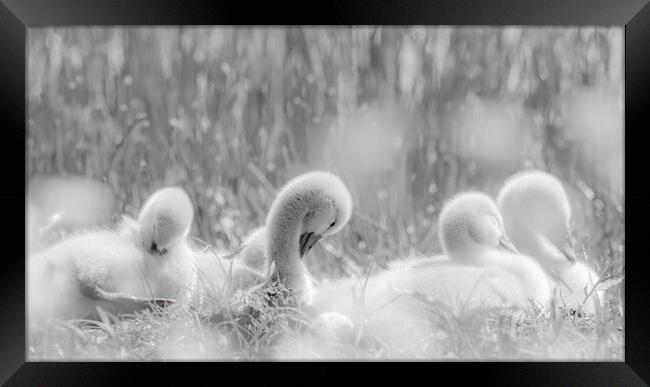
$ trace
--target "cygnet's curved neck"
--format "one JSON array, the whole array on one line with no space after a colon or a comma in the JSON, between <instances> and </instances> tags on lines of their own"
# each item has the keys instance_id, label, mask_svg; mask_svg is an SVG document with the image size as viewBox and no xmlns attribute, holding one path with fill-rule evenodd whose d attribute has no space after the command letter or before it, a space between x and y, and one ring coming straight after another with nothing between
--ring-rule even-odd
<instances>
[{"instance_id":1,"label":"cygnet's curved neck","mask_svg":"<svg viewBox=\"0 0 650 387\"><path fill-rule=\"evenodd\" d=\"M560 271L572 266L572 263L565 257L563 253L546 238L539 234L536 234L536 244L540 260L545 268L548 270Z\"/></svg>"},{"instance_id":2,"label":"cygnet's curved neck","mask_svg":"<svg viewBox=\"0 0 650 387\"><path fill-rule=\"evenodd\" d=\"M300 224L307 212L308 208L307 199L295 196L281 202L276 209L274 215L267 226L268 230L268 257L276 263L276 273L283 280L292 275L301 274L304 272L304 265L301 259L299 249L299 243L301 228Z\"/></svg>"}]
</instances>

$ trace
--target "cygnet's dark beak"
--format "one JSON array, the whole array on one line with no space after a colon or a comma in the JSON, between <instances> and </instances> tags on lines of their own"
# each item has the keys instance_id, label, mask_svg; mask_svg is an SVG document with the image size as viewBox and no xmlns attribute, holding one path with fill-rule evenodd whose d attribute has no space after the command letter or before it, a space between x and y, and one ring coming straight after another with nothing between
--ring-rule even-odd
<instances>
[{"instance_id":1,"label":"cygnet's dark beak","mask_svg":"<svg viewBox=\"0 0 650 387\"><path fill-rule=\"evenodd\" d=\"M150 249L151 254L156 255L164 255L167 253L167 249L165 248L159 248L159 247L156 242L152 242Z\"/></svg>"},{"instance_id":2,"label":"cygnet's dark beak","mask_svg":"<svg viewBox=\"0 0 650 387\"><path fill-rule=\"evenodd\" d=\"M516 249L514 245L510 240L505 233L503 233L498 242L498 248L504 249L504 250L512 252L516 254L520 254L518 250Z\"/></svg>"},{"instance_id":3,"label":"cygnet's dark beak","mask_svg":"<svg viewBox=\"0 0 650 387\"><path fill-rule=\"evenodd\" d=\"M565 239L566 239L565 242L559 249L565 257L571 264L576 264L577 260L575 252L573 239L570 233L568 233Z\"/></svg>"},{"instance_id":4,"label":"cygnet's dark beak","mask_svg":"<svg viewBox=\"0 0 650 387\"><path fill-rule=\"evenodd\" d=\"M322 239L323 235L311 232L306 232L308 233L304 233L300 236L299 243L299 250L301 258L315 245Z\"/></svg>"}]
</instances>

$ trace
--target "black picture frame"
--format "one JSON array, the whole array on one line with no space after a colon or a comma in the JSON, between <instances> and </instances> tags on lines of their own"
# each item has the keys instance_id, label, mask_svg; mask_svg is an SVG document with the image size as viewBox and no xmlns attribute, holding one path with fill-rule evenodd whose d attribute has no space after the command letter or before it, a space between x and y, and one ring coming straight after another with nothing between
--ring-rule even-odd
<instances>
[{"instance_id":1,"label":"black picture frame","mask_svg":"<svg viewBox=\"0 0 650 387\"><path fill-rule=\"evenodd\" d=\"M647 0L515 0L501 1L457 0L444 3L424 0L384 2L377 1L281 3L275 2L252 3L196 0L176 1L0 0L0 121L5 140L0 155L4 176L0 197L7 202L2 211L9 216L9 221L2 222L5 251L0 273L0 382L15 385L139 384L160 378L168 383L178 377L187 382L187 372L194 376L204 372L214 383L226 383L224 376L244 377L244 384L253 384L255 378L268 381L281 380L283 371L275 363L199 363L189 372L185 363L85 363L25 362L25 245L18 243L25 228L23 210L28 172L25 165L25 186L16 164L22 144L26 155L26 32L28 27L75 25L121 25L304 24L315 25L376 24L403 25L592 25L625 26L625 193L627 204L633 211L626 214L626 230L629 234L626 247L625 294L626 316L625 362L457 363L417 363L421 376L432 383L451 376L454 384L476 376L480 383L499 385L635 386L650 383L650 304L644 297L650 294L650 281L643 279L647 260L643 253L644 222L648 214L650 193L635 176L641 176L647 163L644 137L650 85L650 7ZM366 375L414 383L412 371L393 372L376 365L370 371L367 363L336 363L340 367ZM307 363L302 366L310 382L338 382L344 377L342 372L330 370L317 363Z\"/></svg>"}]
</instances>

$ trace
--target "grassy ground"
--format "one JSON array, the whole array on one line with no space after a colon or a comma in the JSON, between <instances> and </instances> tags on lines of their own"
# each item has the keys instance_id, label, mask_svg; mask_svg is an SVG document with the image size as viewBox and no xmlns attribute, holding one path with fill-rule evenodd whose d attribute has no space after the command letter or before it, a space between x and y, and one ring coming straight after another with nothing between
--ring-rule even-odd
<instances>
[{"instance_id":1,"label":"grassy ground","mask_svg":"<svg viewBox=\"0 0 650 387\"><path fill-rule=\"evenodd\" d=\"M210 288L201 302L195 300L185 305L178 304L118 317L101 311L97 320L51 320L46 323L30 323L28 357L32 360L206 360L397 359L462 360L624 360L624 322L620 283L621 273L612 272L602 277L610 286L599 312L594 315L579 315L562 307L524 313L507 309L468 309L458 315L414 295L428 312L428 325L414 341L405 347L393 348L364 328L373 322L372 315L353 317L353 327L330 332L317 325L316 318L309 309L299 309L286 305L284 296L270 303L264 292L246 293Z\"/></svg>"},{"instance_id":2,"label":"grassy ground","mask_svg":"<svg viewBox=\"0 0 650 387\"><path fill-rule=\"evenodd\" d=\"M226 308L220 308L218 313L174 308L152 312L148 311L119 319L109 316L101 321L80 321L54 322L30 327L29 356L30 360L189 360L340 359L516 360L624 360L624 342L623 319L621 311L610 307L606 308L600 320L594 316L580 317L560 312L552 318L534 314L515 324L510 320L511 311L487 311L462 318L431 308L432 325L429 339L415 344L408 350L397 352L383 344L380 339L364 332L363 323L356 320L353 333L336 337L324 336L312 327L307 316L298 310L259 307L259 301L241 300ZM256 319L251 322L251 309Z\"/></svg>"}]
</instances>

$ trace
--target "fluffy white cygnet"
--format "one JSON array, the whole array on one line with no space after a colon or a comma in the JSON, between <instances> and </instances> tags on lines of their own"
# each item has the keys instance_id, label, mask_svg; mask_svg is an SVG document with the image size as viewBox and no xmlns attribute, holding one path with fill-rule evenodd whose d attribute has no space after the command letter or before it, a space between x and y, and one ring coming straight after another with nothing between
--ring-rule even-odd
<instances>
[{"instance_id":1,"label":"fluffy white cygnet","mask_svg":"<svg viewBox=\"0 0 650 387\"><path fill-rule=\"evenodd\" d=\"M267 216L265 225L255 230L247 237L242 250L232 260L220 259L212 254L198 253L199 277L203 278L202 290L220 290L224 284L230 284L232 288L252 291L265 289L273 293L279 282L293 293L298 304L307 305L311 302L313 287L310 275L302 260L303 256L324 237L338 232L347 222L351 214L352 202L350 193L339 177L327 172L316 171L303 174L292 179L278 193Z\"/></svg>"},{"instance_id":2,"label":"fluffy white cygnet","mask_svg":"<svg viewBox=\"0 0 650 387\"><path fill-rule=\"evenodd\" d=\"M150 197L141 210L137 223L127 217L116 229L88 231L74 235L40 252L30 259L28 271L30 319L42 317L77 318L94 312L97 305L112 313L130 313L143 307L153 299L184 299L191 295L195 279L193 258L186 241L193 216L192 205L186 193L181 188L163 188Z\"/></svg>"},{"instance_id":3,"label":"fluffy white cygnet","mask_svg":"<svg viewBox=\"0 0 650 387\"><path fill-rule=\"evenodd\" d=\"M586 299L587 294L591 291L598 280L598 275L585 264L576 260L570 228L571 209L567 195L561 182L553 176L545 172L537 170L528 170L514 175L506 181L498 196L497 203L502 214L506 231L517 248L523 253L535 258L544 268L557 286L555 305L578 309L590 313L595 313L597 295L602 303L604 299L604 291L593 292L591 297Z\"/></svg>"},{"instance_id":4,"label":"fluffy white cygnet","mask_svg":"<svg viewBox=\"0 0 650 387\"><path fill-rule=\"evenodd\" d=\"M303 174L291 179L278 193L267 216L266 223L266 254L276 266L271 277L271 282L280 282L294 293L299 304L306 305L312 304L313 286L302 257L323 238L338 232L348 223L352 209L352 201L350 192L339 177L327 172L316 171Z\"/></svg>"},{"instance_id":5,"label":"fluffy white cygnet","mask_svg":"<svg viewBox=\"0 0 650 387\"><path fill-rule=\"evenodd\" d=\"M446 255L456 262L469 264L474 266L501 269L516 277L522 285L521 293L526 299L534 301L538 306L545 306L550 297L550 287L542 268L532 258L519 254L508 237L503 225L503 220L493 200L488 196L478 192L466 192L454 198L447 203L440 215L439 221L440 241Z\"/></svg>"},{"instance_id":6,"label":"fluffy white cygnet","mask_svg":"<svg viewBox=\"0 0 650 387\"><path fill-rule=\"evenodd\" d=\"M528 310L532 308L531 301L542 309L549 300L550 288L543 270L533 259L516 254L503 229L500 215L493 200L481 193L469 192L457 196L446 204L439 219L440 237L445 256L420 259L411 259L391 265L388 270L358 281L347 279L319 287L312 307L320 311L335 311L350 316L361 315L367 322L365 329L401 351L405 350L431 336L430 307L437 307L456 315L485 308L508 307Z\"/></svg>"},{"instance_id":7,"label":"fluffy white cygnet","mask_svg":"<svg viewBox=\"0 0 650 387\"><path fill-rule=\"evenodd\" d=\"M550 295L549 284L541 267L530 258L516 254L503 229L500 215L492 199L478 192L466 192L447 202L439 218L440 237L445 256L399 261L390 265L389 270L370 277L366 286L365 304L377 307L402 293L420 295L429 300L457 312L462 308L483 306L487 307L504 306L530 307L530 300L542 308L548 302ZM352 282L348 281L323 286L319 291L317 307L327 307L346 304L341 300L350 299L340 294L350 290Z\"/></svg>"},{"instance_id":8,"label":"fluffy white cygnet","mask_svg":"<svg viewBox=\"0 0 650 387\"><path fill-rule=\"evenodd\" d=\"M337 335L353 325L348 317L334 313L314 316L309 306L313 296L313 288L311 277L302 259L322 238L336 233L343 228L350 218L352 207L352 201L350 193L340 178L331 173L316 171L300 175L289 181L278 193L266 218L265 225L255 230L246 240L240 253L233 260L221 260L200 253L199 264L200 277L206 277L208 286L202 286L203 293L212 289L216 290L225 283L236 281L235 287L250 292L261 292L271 305L287 304L306 308L308 313L314 317L312 324L318 334L329 335Z\"/></svg>"},{"instance_id":9,"label":"fluffy white cygnet","mask_svg":"<svg viewBox=\"0 0 650 387\"><path fill-rule=\"evenodd\" d=\"M144 204L138 216L139 232L138 246L145 252L144 263L147 280L154 283L154 297L173 298L179 300L185 300L192 296L196 283L196 267L194 255L187 240L194 214L192 202L186 192L181 187L165 187L155 192Z\"/></svg>"}]
</instances>

